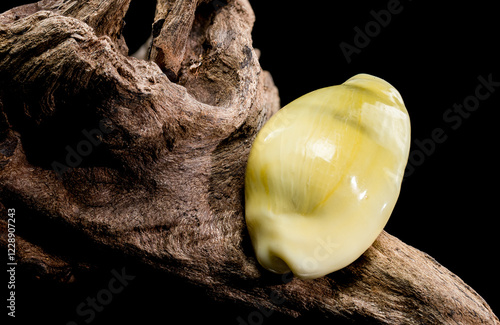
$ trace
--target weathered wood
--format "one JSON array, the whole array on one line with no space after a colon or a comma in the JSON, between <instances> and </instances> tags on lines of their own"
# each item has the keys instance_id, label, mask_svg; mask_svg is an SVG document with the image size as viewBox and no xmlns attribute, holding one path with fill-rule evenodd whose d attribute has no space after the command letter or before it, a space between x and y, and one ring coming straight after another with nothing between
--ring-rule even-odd
<instances>
[{"instance_id":1,"label":"weathered wood","mask_svg":"<svg viewBox=\"0 0 500 325\"><path fill-rule=\"evenodd\" d=\"M122 21L131 0L89 1L46 0L13 9L0 15L0 209L2 219L8 206L21 209L30 229L17 228L20 267L32 269L38 277L73 282L76 270L98 268L100 261L92 251L108 252L103 258L112 259L117 252L167 273L177 275L207 289L214 297L251 306L261 306L299 317L314 315L368 323L399 324L500 324L488 305L475 291L429 256L384 232L364 255L349 267L312 282L272 275L256 264L245 228L243 210L243 179L246 161L253 138L268 118L279 109L279 96L270 74L262 70L252 45L251 32L254 16L247 0L213 1L158 1L149 62L128 57L126 44L121 34ZM6 220L0 220L1 232L6 233ZM1 236L2 247L6 246L6 236Z\"/></svg>"}]
</instances>

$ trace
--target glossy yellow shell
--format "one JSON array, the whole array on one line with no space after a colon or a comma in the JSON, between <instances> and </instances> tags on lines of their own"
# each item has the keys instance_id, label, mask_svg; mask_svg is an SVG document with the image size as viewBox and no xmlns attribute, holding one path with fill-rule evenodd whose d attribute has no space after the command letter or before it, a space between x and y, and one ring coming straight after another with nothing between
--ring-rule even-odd
<instances>
[{"instance_id":1,"label":"glossy yellow shell","mask_svg":"<svg viewBox=\"0 0 500 325\"><path fill-rule=\"evenodd\" d=\"M410 124L409 117L399 92L385 80L366 74L358 74L341 85L316 90L297 99L278 111L264 126L258 134L252 147L248 162L245 183L245 205L247 226L258 261L264 268L277 273L292 272L300 278L316 278L347 266L365 252L381 232L388 220L398 198L410 147Z\"/></svg>"}]
</instances>

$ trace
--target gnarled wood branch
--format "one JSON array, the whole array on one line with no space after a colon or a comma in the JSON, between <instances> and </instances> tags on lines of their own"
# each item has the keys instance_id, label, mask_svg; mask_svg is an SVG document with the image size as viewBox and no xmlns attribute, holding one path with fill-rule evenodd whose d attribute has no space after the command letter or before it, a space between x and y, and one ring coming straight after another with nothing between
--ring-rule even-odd
<instances>
[{"instance_id":1,"label":"gnarled wood branch","mask_svg":"<svg viewBox=\"0 0 500 325\"><path fill-rule=\"evenodd\" d=\"M39 277L68 281L77 270L99 267L100 260L88 252L98 248L109 259L117 252L169 274L174 274L206 288L215 297L252 306L260 306L298 317L314 314L337 319L382 324L500 324L488 305L475 291L429 256L384 232L362 257L345 269L313 281L274 276L261 269L253 256L245 228L243 209L243 178L247 156L256 133L270 116L279 109L279 96L270 74L262 70L252 45L251 32L254 16L247 0L211 1L158 0L149 62L127 56L127 47L121 33L122 21L131 0L91 1L44 0L34 4L18 7L0 15L0 205L2 234L6 233L6 207L14 206L24 213L26 225L17 229L19 266L34 270ZM1 237L2 247L7 245L6 235Z\"/></svg>"}]
</instances>

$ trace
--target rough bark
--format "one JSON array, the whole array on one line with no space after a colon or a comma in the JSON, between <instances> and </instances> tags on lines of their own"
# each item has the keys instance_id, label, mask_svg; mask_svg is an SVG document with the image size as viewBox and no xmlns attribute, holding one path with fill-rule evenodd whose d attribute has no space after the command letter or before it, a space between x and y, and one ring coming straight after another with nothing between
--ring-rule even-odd
<instances>
[{"instance_id":1,"label":"rough bark","mask_svg":"<svg viewBox=\"0 0 500 325\"><path fill-rule=\"evenodd\" d=\"M0 179L1 245L6 246L6 208L15 206L22 213L29 227L17 228L18 264L41 277L64 282L72 281L78 270L98 268L103 259L112 259L117 253L169 274L174 274L208 290L213 297L251 306L261 306L298 317L315 315L360 322L390 324L500 324L486 302L460 279L427 255L384 232L364 255L349 267L312 282L272 275L257 265L244 225L243 179L246 160L253 138L264 123L279 107L278 93L269 73L261 70L251 37L254 16L248 1L158 0L149 62L129 57L121 31L130 0L100 1L45 0L34 4L18 7L0 15ZM102 257L91 253L97 249Z\"/></svg>"}]
</instances>

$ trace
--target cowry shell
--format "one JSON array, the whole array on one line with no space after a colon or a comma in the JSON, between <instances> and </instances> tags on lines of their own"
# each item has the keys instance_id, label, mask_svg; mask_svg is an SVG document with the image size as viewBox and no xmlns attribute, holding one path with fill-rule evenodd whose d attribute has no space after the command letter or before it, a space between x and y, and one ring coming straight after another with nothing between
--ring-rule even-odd
<instances>
[{"instance_id":1,"label":"cowry shell","mask_svg":"<svg viewBox=\"0 0 500 325\"><path fill-rule=\"evenodd\" d=\"M247 226L258 261L265 268L276 273L293 272L295 276L306 279L320 277L349 265L366 251L381 232L390 216L398 198L410 147L410 120L400 94L395 88L382 79L366 74L358 74L341 85L316 90L297 99L278 111L261 129L252 146L247 166L245 181L245 212Z\"/></svg>"}]
</instances>

